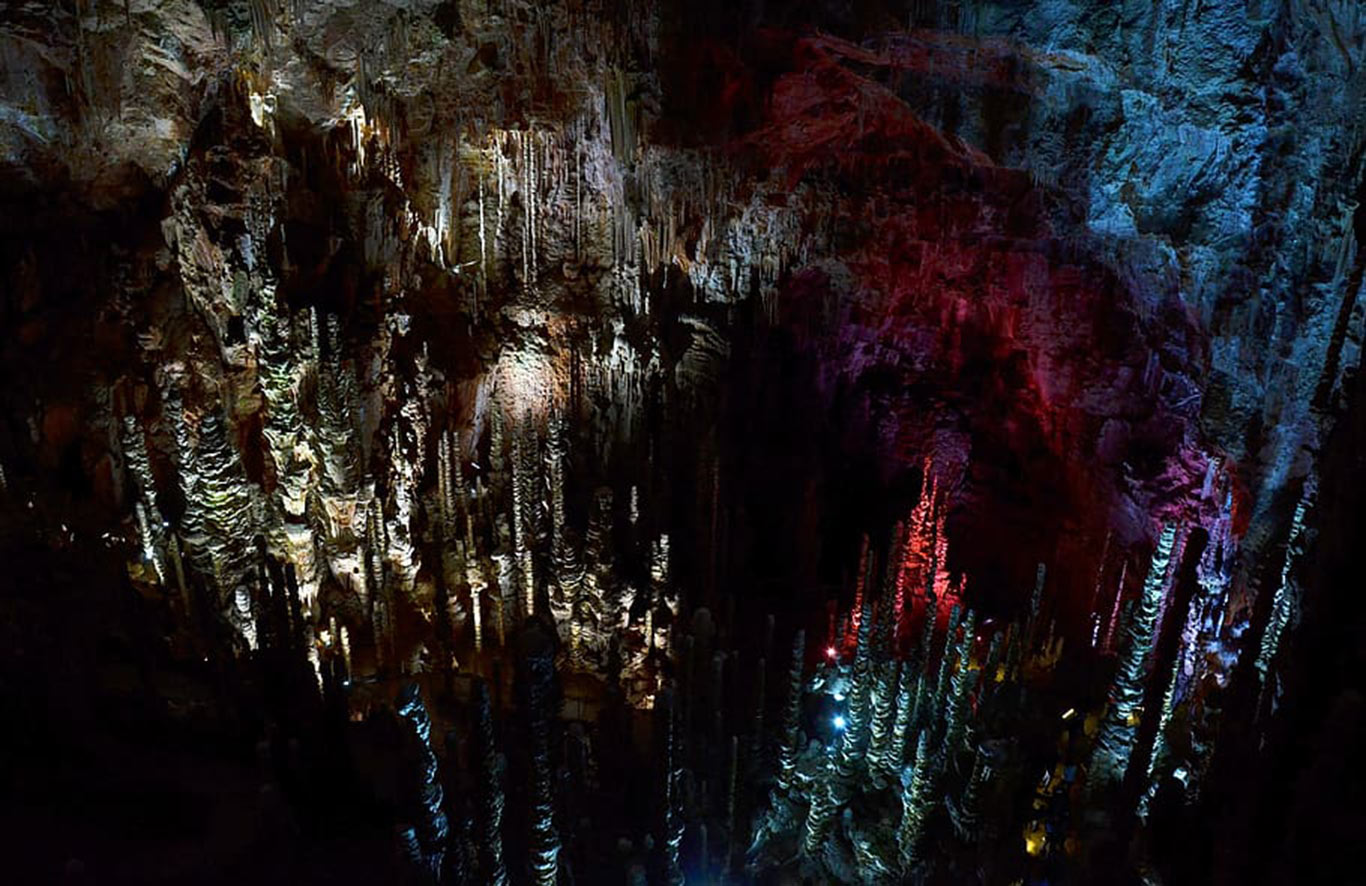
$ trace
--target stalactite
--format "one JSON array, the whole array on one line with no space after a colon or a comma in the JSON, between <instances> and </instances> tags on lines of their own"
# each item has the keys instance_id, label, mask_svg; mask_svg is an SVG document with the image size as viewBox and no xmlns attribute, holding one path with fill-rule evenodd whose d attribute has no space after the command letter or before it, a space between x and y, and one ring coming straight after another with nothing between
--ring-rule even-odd
<instances>
[{"instance_id":1,"label":"stalactite","mask_svg":"<svg viewBox=\"0 0 1366 886\"><path fill-rule=\"evenodd\" d=\"M519 585L521 592L520 599L523 617L530 617L535 611L535 578L530 536L531 528L528 513L534 501L532 491L534 484L529 474L526 453L525 431L520 428L512 436L512 498L513 540Z\"/></svg>"},{"instance_id":2,"label":"stalactite","mask_svg":"<svg viewBox=\"0 0 1366 886\"><path fill-rule=\"evenodd\" d=\"M487 684L482 680L476 680L474 688L475 728L474 733L474 754L478 762L478 814L476 818L479 830L479 865L482 881L492 886L508 886L509 881L503 857L502 821L504 806L503 777L504 763L495 746L492 706Z\"/></svg>"},{"instance_id":3,"label":"stalactite","mask_svg":"<svg viewBox=\"0 0 1366 886\"><path fill-rule=\"evenodd\" d=\"M791 663L788 674L788 693L784 711L782 743L780 748L778 771L776 777L777 787L784 792L791 792L801 738L800 725L803 690L803 673L805 650L805 631L799 629L794 637Z\"/></svg>"},{"instance_id":4,"label":"stalactite","mask_svg":"<svg viewBox=\"0 0 1366 886\"><path fill-rule=\"evenodd\" d=\"M1175 537L1175 527L1168 526L1161 533L1143 589L1140 606L1127 628L1127 643L1121 655L1111 692L1110 704L1097 738L1090 771L1092 789L1121 779L1128 764L1135 736L1136 710L1142 700L1144 684L1143 677L1144 664L1151 647L1170 557Z\"/></svg>"}]
</instances>

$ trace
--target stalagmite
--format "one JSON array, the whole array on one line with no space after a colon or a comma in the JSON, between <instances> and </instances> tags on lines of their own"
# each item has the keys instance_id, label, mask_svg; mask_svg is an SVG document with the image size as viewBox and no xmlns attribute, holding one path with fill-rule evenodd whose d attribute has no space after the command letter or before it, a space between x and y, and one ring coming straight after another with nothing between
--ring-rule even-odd
<instances>
[{"instance_id":1,"label":"stalagmite","mask_svg":"<svg viewBox=\"0 0 1366 886\"><path fill-rule=\"evenodd\" d=\"M897 772L904 765L909 731L913 727L916 685L918 676L916 671L908 661L899 664L895 706L896 711L891 733L889 745L883 755L883 768L889 772Z\"/></svg>"},{"instance_id":2,"label":"stalagmite","mask_svg":"<svg viewBox=\"0 0 1366 886\"><path fill-rule=\"evenodd\" d=\"M803 671L805 651L805 630L798 630L794 638L791 664L788 673L787 699L784 711L782 742L779 753L779 763L776 778L777 787L784 792L791 792L801 738L800 725L803 691Z\"/></svg>"},{"instance_id":3,"label":"stalagmite","mask_svg":"<svg viewBox=\"0 0 1366 886\"><path fill-rule=\"evenodd\" d=\"M910 711L907 735L908 739L929 730L932 724L929 719L930 689L926 675L923 671L917 674L914 692L910 699Z\"/></svg>"},{"instance_id":4,"label":"stalagmite","mask_svg":"<svg viewBox=\"0 0 1366 886\"><path fill-rule=\"evenodd\" d=\"M383 509L380 501L376 498L371 500L367 513L365 558L368 601L375 645L376 666L382 673L395 666L392 591Z\"/></svg>"},{"instance_id":5,"label":"stalagmite","mask_svg":"<svg viewBox=\"0 0 1366 886\"><path fill-rule=\"evenodd\" d=\"M154 477L152 472L143 429L133 415L125 415L122 422L123 430L121 442L127 468L131 471L136 481L138 492L142 499L150 504L149 510L153 509L156 492Z\"/></svg>"},{"instance_id":6,"label":"stalagmite","mask_svg":"<svg viewBox=\"0 0 1366 886\"><path fill-rule=\"evenodd\" d=\"M1296 584L1292 572L1297 560L1304 553L1305 518L1314 498L1314 484L1307 480L1305 491L1295 510L1280 575L1280 580L1273 598L1271 613L1261 640L1254 664L1260 681L1264 683L1281 641L1281 637L1293 614L1296 603Z\"/></svg>"},{"instance_id":7,"label":"stalagmite","mask_svg":"<svg viewBox=\"0 0 1366 886\"><path fill-rule=\"evenodd\" d=\"M502 819L504 808L503 777L504 763L495 746L492 708L487 683L477 679L474 688L475 729L474 753L478 763L478 794L479 860L482 881L492 886L508 886L509 881L503 857Z\"/></svg>"},{"instance_id":8,"label":"stalagmite","mask_svg":"<svg viewBox=\"0 0 1366 886\"><path fill-rule=\"evenodd\" d=\"M529 862L531 882L540 886L555 886L559 870L560 838L555 824L550 761L549 733L553 714L551 710L554 678L554 661L547 655L537 653L528 656L525 662L524 699L530 743L530 764L531 768Z\"/></svg>"},{"instance_id":9,"label":"stalagmite","mask_svg":"<svg viewBox=\"0 0 1366 886\"><path fill-rule=\"evenodd\" d=\"M851 622L848 627L848 634L841 637L844 648L840 650L845 654L852 652L857 640L861 626L865 607L865 597L867 578L867 573L870 567L869 556L869 538L864 534L862 542L853 603L850 612Z\"/></svg>"},{"instance_id":10,"label":"stalagmite","mask_svg":"<svg viewBox=\"0 0 1366 886\"><path fill-rule=\"evenodd\" d=\"M1350 0L1258 4L1258 15L1182 15L1129 2L1113 36L1098 3L989 4L919 0L896 29L877 3L752 4L700 18L682 3L75 0L9 4L0 29L0 175L7 181L2 366L11 371L0 432L0 532L20 594L2 630L18 654L72 653L33 685L79 688L48 732L81 738L89 707L172 683L169 704L121 704L130 723L186 719L269 747L272 778L290 790L337 777L352 750L361 782L324 785L339 798L376 792L380 836L445 883L749 882L1055 882L1083 878L1201 880L1187 860L1254 868L1226 838L1269 833L1283 770L1250 764L1303 744L1294 733L1320 672L1340 595L1319 588L1346 535L1335 530L1313 564L1314 524L1351 522L1350 471L1329 426L1346 405L1363 338L1362 133L1347 126L1366 91L1362 17ZM998 96L1031 106L1026 135L994 145ZM1174 856L1167 835L1210 821L1228 845ZM1175 583L1184 543L1210 536L1192 587ZM262 817L260 832L278 849L310 834ZM794 637L786 680L773 648L774 612ZM1307 844L1294 832L1260 855L1297 862ZM429 731L445 719L460 730L437 765ZM398 737L422 776L376 760ZM1126 588L1128 561L1156 540L1146 579ZM1275 714L1259 748L1236 749L1243 728ZM1107 707L1097 708L1093 674L1114 666ZM647 818L636 795L651 784L665 802ZM1306 482L1286 539L1287 494ZM821 633L808 674L803 626ZM1148 538L1172 514L1193 522Z\"/></svg>"},{"instance_id":11,"label":"stalagmite","mask_svg":"<svg viewBox=\"0 0 1366 886\"><path fill-rule=\"evenodd\" d=\"M737 805L739 768L739 735L732 735L729 744L729 750L726 787L726 833L727 843L725 873L730 874L739 847Z\"/></svg>"},{"instance_id":12,"label":"stalagmite","mask_svg":"<svg viewBox=\"0 0 1366 886\"><path fill-rule=\"evenodd\" d=\"M469 586L471 602L470 607L472 617L474 642L476 654L483 651L483 603L487 582L482 567L472 560L466 568L466 581Z\"/></svg>"},{"instance_id":13,"label":"stalagmite","mask_svg":"<svg viewBox=\"0 0 1366 886\"><path fill-rule=\"evenodd\" d=\"M349 627L342 625L339 630L340 642L344 665L347 674L352 673L352 656Z\"/></svg>"},{"instance_id":14,"label":"stalagmite","mask_svg":"<svg viewBox=\"0 0 1366 886\"><path fill-rule=\"evenodd\" d=\"M751 745L752 752L757 755L762 751L764 734L764 715L766 687L766 675L767 663L764 658L760 658L757 663L755 677L756 686Z\"/></svg>"},{"instance_id":15,"label":"stalagmite","mask_svg":"<svg viewBox=\"0 0 1366 886\"><path fill-rule=\"evenodd\" d=\"M831 782L830 789L835 792L840 806L846 801L854 778L862 766L869 721L869 698L872 680L870 666L871 605L865 598L852 669L851 686L848 696L849 706L844 716L846 725L840 737L837 755L839 777Z\"/></svg>"},{"instance_id":16,"label":"stalagmite","mask_svg":"<svg viewBox=\"0 0 1366 886\"><path fill-rule=\"evenodd\" d=\"M888 630L894 647L899 647L904 615L906 582L903 578L907 556L906 526L901 520L893 526L890 548L885 566L885 575L882 586L884 594L892 593L892 602Z\"/></svg>"},{"instance_id":17,"label":"stalagmite","mask_svg":"<svg viewBox=\"0 0 1366 886\"><path fill-rule=\"evenodd\" d=\"M1127 560L1121 565L1121 571L1116 590L1111 612L1107 623L1107 627L1102 648L1107 652L1114 652L1114 638L1120 619L1120 615L1124 598L1125 581L1127 576Z\"/></svg>"},{"instance_id":18,"label":"stalagmite","mask_svg":"<svg viewBox=\"0 0 1366 886\"><path fill-rule=\"evenodd\" d=\"M138 528L138 535L142 542L143 556L146 561L152 564L158 581L164 583L167 577L167 570L163 563L158 540L160 534L159 527L155 528L148 517L147 508L141 500L135 503L135 515Z\"/></svg>"},{"instance_id":19,"label":"stalagmite","mask_svg":"<svg viewBox=\"0 0 1366 886\"><path fill-rule=\"evenodd\" d=\"M680 886L684 881L680 858L680 849L684 830L682 818L678 808L680 800L678 794L682 775L678 759L676 713L674 709L674 693L669 689L658 693L655 698L655 716L661 744L660 762L663 776L662 807L662 851L665 883L669 886Z\"/></svg>"},{"instance_id":20,"label":"stalagmite","mask_svg":"<svg viewBox=\"0 0 1366 886\"><path fill-rule=\"evenodd\" d=\"M1172 716L1178 679L1182 662L1179 653L1174 659L1170 674L1167 675L1166 687L1163 693L1159 720L1147 761L1145 780L1147 787L1139 802L1138 813L1140 817L1146 818L1151 800L1158 787L1158 780L1154 777L1160 763L1165 762L1168 752L1166 731Z\"/></svg>"},{"instance_id":21,"label":"stalagmite","mask_svg":"<svg viewBox=\"0 0 1366 886\"><path fill-rule=\"evenodd\" d=\"M983 747L980 743L975 750L972 770L959 801L953 808L953 823L959 838L967 842L972 842L977 838L981 811L982 792L992 774L992 767Z\"/></svg>"},{"instance_id":22,"label":"stalagmite","mask_svg":"<svg viewBox=\"0 0 1366 886\"><path fill-rule=\"evenodd\" d=\"M950 611L947 627L941 648L936 677L933 683L929 688L931 692L931 712L943 712L944 702L948 692L955 645L961 612L959 606L955 604Z\"/></svg>"},{"instance_id":23,"label":"stalagmite","mask_svg":"<svg viewBox=\"0 0 1366 886\"><path fill-rule=\"evenodd\" d=\"M245 635L250 632L254 639L255 626L251 622L249 602L242 596L249 580L248 542L254 534L255 522L251 490L256 488L247 483L237 456L228 441L222 418L215 409L204 416L200 423L198 445L192 453L182 453L182 481L186 495L185 525L192 558L201 573L211 577L220 599L231 613L235 628ZM185 434L183 417L178 423Z\"/></svg>"},{"instance_id":24,"label":"stalagmite","mask_svg":"<svg viewBox=\"0 0 1366 886\"><path fill-rule=\"evenodd\" d=\"M929 811L928 736L922 732L911 766L902 775L902 817L898 828L897 840L903 877L910 877L919 861L918 846L923 835L924 827Z\"/></svg>"},{"instance_id":25,"label":"stalagmite","mask_svg":"<svg viewBox=\"0 0 1366 886\"><path fill-rule=\"evenodd\" d=\"M873 693L872 720L867 757L870 767L880 772L884 772L892 768L893 747L892 736L894 718L896 714L896 695L899 682L897 661L886 660L876 663Z\"/></svg>"},{"instance_id":26,"label":"stalagmite","mask_svg":"<svg viewBox=\"0 0 1366 886\"><path fill-rule=\"evenodd\" d=\"M303 420L296 403L296 371L290 352L287 330L282 329L268 302L263 321L263 341L260 349L258 374L266 405L265 436L277 479L276 493L282 509L289 518L299 520L304 514L308 492L312 485L312 456L308 449Z\"/></svg>"},{"instance_id":27,"label":"stalagmite","mask_svg":"<svg viewBox=\"0 0 1366 886\"><path fill-rule=\"evenodd\" d=\"M449 836L449 827L444 808L444 796L438 772L438 761L431 744L431 723L417 685L409 683L400 693L396 706L398 715L409 722L416 733L420 750L421 782L421 816L416 825L416 835L428 873L434 880L440 880Z\"/></svg>"},{"instance_id":28,"label":"stalagmite","mask_svg":"<svg viewBox=\"0 0 1366 886\"><path fill-rule=\"evenodd\" d=\"M996 631L991 636L977 681L977 692L974 706L979 713L990 704L996 693L998 682L1002 678L1002 652L1005 632Z\"/></svg>"},{"instance_id":29,"label":"stalagmite","mask_svg":"<svg viewBox=\"0 0 1366 886\"><path fill-rule=\"evenodd\" d=\"M1165 579L1175 536L1175 527L1168 526L1162 532L1154 552L1138 608L1128 626L1125 648L1121 654L1110 697L1110 704L1097 738L1088 781L1092 790L1122 779L1132 750L1136 728L1136 709L1142 700L1144 685L1143 676L1144 664L1153 642L1156 620L1165 586Z\"/></svg>"},{"instance_id":30,"label":"stalagmite","mask_svg":"<svg viewBox=\"0 0 1366 886\"><path fill-rule=\"evenodd\" d=\"M1030 599L1028 614L1025 627L1026 646L1032 652L1035 644L1043 592L1046 576L1046 567L1045 563L1038 563L1036 573L1036 581Z\"/></svg>"},{"instance_id":31,"label":"stalagmite","mask_svg":"<svg viewBox=\"0 0 1366 886\"><path fill-rule=\"evenodd\" d=\"M837 747L833 754L828 753L823 776L814 787L814 794L803 837L803 851L808 855L816 855L825 842L834 813L847 801L853 789L853 782L861 768L862 741L867 724L867 701L869 677L868 663L871 626L871 604L865 599L860 614L860 625L857 637L847 711L842 714L843 728L837 740Z\"/></svg>"},{"instance_id":32,"label":"stalagmite","mask_svg":"<svg viewBox=\"0 0 1366 886\"><path fill-rule=\"evenodd\" d=\"M963 638L955 653L957 663L945 714L944 738L937 754L936 769L942 771L951 764L963 741L963 735L969 710L969 695L974 675L971 669L971 653L975 638L975 613L969 609L963 623Z\"/></svg>"}]
</instances>

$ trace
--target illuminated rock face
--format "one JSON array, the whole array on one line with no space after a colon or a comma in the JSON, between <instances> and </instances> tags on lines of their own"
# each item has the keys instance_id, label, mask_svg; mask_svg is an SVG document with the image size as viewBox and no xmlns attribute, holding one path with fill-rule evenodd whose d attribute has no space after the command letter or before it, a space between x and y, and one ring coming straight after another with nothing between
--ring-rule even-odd
<instances>
[{"instance_id":1,"label":"illuminated rock face","mask_svg":"<svg viewBox=\"0 0 1366 886\"><path fill-rule=\"evenodd\" d=\"M614 854L579 834L562 785L607 792L596 773L568 773L541 702L553 675L575 690L573 719L630 719L612 705L670 712L654 850L620 850L670 883L716 872L854 881L976 869L1003 879L1024 856L1099 865L1070 845L1137 808L1155 819L1173 780L1192 804L1226 764L1224 705L1259 724L1282 706L1314 545L1320 452L1361 354L1362 109L1366 88L1366 21L1349 2L1154 4L1035 2L725 4L332 0L94 0L72 4L11 4L0 21L0 245L7 336L0 348L0 502L49 549L121 590L130 581L151 614L129 616L170 653L273 688L278 668L357 719L387 703L400 678L423 684L399 706L423 739L429 813L402 840L437 879L451 853L428 729L474 673L498 683L526 630L549 630L553 648L534 665L533 749L511 748L508 822L493 700L476 690L478 878L552 883L572 865ZM1016 822L1003 796L1033 790L1050 812ZM773 651L775 624L798 637L791 662Z\"/></svg>"}]
</instances>

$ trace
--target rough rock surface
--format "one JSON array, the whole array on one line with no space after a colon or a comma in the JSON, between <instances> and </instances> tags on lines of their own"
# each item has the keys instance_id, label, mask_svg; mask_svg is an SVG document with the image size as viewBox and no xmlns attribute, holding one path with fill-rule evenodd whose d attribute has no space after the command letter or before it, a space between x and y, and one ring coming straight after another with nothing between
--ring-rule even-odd
<instances>
[{"instance_id":1,"label":"rough rock surface","mask_svg":"<svg viewBox=\"0 0 1366 886\"><path fill-rule=\"evenodd\" d=\"M1173 711L1204 705L1201 685L1256 680L1235 650L1260 643L1259 672L1276 656L1294 603L1291 515L1312 510L1321 448L1360 360L1366 220L1366 17L1352 0L719 3L481 0L17 0L0 8L0 378L0 486L7 541L35 571L81 553L80 576L134 587L150 613L117 616L162 639L175 660L302 655L318 682L484 668L530 618L553 624L562 667L647 709L665 683L729 653L681 626L702 606L733 627L778 604L792 626L815 627L826 599L850 588L860 535L912 545L904 565L882 563L899 596L886 649L911 650L904 633L929 601L962 601L999 623L1033 624L1021 668L1045 670L1055 638L1102 655L1129 632L1148 637L1170 689L1118 687ZM894 838L879 816L885 796L838 819L829 869L893 870ZM1123 602L1137 595L1162 526L1182 526L1155 625L1127 632ZM82 598L15 596L6 614L36 625L23 666ZM766 820L776 846L793 846L805 799L781 797ZM1039 561L1051 564L1042 611L1025 598ZM802 753L796 779L818 784L825 757Z\"/></svg>"}]
</instances>

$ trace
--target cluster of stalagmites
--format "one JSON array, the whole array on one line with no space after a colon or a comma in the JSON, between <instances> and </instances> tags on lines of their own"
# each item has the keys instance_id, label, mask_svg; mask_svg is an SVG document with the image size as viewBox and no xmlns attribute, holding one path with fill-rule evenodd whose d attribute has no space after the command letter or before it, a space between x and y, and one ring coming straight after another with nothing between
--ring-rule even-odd
<instances>
[{"instance_id":1,"label":"cluster of stalagmites","mask_svg":"<svg viewBox=\"0 0 1366 886\"><path fill-rule=\"evenodd\" d=\"M806 634L794 636L781 722L771 745L764 736L764 661L759 663L744 777L772 770L770 800L748 828L734 797L743 792L739 734L705 723L704 709L718 710L725 655L707 653L709 615L696 612L692 631L680 632L680 595L670 582L668 535L641 533L639 491L627 489L622 527L611 488L590 489L583 528L571 525L567 466L576 449L564 414L503 407L504 392L494 389L484 434L433 428L429 374L420 355L410 377L418 380L379 433L360 392L396 379L360 380L343 354L336 320L307 313L255 318L262 331L260 385L267 408L263 431L275 478L269 488L249 481L219 405L198 414L186 405L182 376L166 373L162 425L151 433L127 416L121 433L141 546L133 577L172 589L192 624L220 624L241 650L288 648L327 675L399 675L461 668L457 657L507 643L515 626L536 615L555 625L563 653L558 667L619 681L630 701L656 709L662 767L656 865L668 882L681 882L682 806L695 766L707 767L727 810L711 833L733 871L794 865L844 883L913 877L926 862L931 821L944 820L963 847L977 846L994 824L985 806L1001 778L1020 780L1009 734L996 724L1022 716L1029 684L1060 661L1062 641L1041 617L1046 573L1041 565L1024 622L986 628L962 605L963 581L948 574L944 497L927 462L922 496L879 558L865 541L850 611L828 631L813 676L806 675ZM1091 639L1098 652L1116 655L1116 676L1104 708L1089 713L1085 759L1063 758L1036 790L1047 799L1084 774L1088 797L1103 797L1129 774L1148 686L1160 679L1159 726L1144 754L1142 815L1161 780L1175 773L1195 796L1210 752L1186 715L1186 756L1177 758L1168 737L1177 708L1194 704L1203 680L1222 680L1220 650L1233 541L1229 489L1214 483L1222 507L1195 570L1198 585L1184 613L1167 611L1190 526L1163 529L1136 597L1126 596L1127 563L1110 600L1095 594L1111 618L1097 620ZM489 694L482 684L475 690L475 755L480 769L477 865L484 882L506 882L500 842L503 765L494 745ZM414 864L438 877L451 842L425 711L411 691L397 705L425 746L423 816L401 833ZM562 863L548 746L532 747L531 869L534 882L553 883ZM1294 518L1291 539L1255 664L1264 681L1296 603L1293 571L1314 489L1309 485ZM557 662L548 652L529 659L522 682L533 737L550 733ZM174 528L161 513L148 441L159 433L170 437L185 510ZM1081 822L1051 811L1024 822L1024 850L1031 855L1049 851ZM1167 618L1183 625L1171 669L1152 669L1157 632ZM416 612L437 627L435 650L407 641L398 621ZM629 556L648 565L644 581L632 583L614 564ZM835 713L811 725L811 700L824 696ZM688 825L706 847L708 817L694 813ZM398 323L383 327L375 352L384 356ZM365 463L386 465L382 480L362 474ZM636 551L618 552L612 538L629 537ZM665 687L666 670L682 688Z\"/></svg>"},{"instance_id":2,"label":"cluster of stalagmites","mask_svg":"<svg viewBox=\"0 0 1366 886\"><path fill-rule=\"evenodd\" d=\"M795 639L778 763L768 811L757 818L749 862L759 868L797 861L819 873L846 882L888 882L915 871L926 819L947 790L963 838L976 838L976 799L989 772L972 712L982 710L1002 687L1018 680L1022 639L1016 626L1006 632L1007 648L999 633L986 641L977 635L975 614L940 600L946 590L936 563L915 564L916 552L892 561L885 581L861 579L846 632L830 638L814 677L803 679L804 634ZM825 694L835 701L835 713L809 737L801 726L804 694ZM852 815L856 797L893 796L900 807L900 816L889 816L881 804L873 803L866 818ZM929 535L912 536L910 548L933 551L934 523L928 524ZM922 622L919 639L909 636L913 608ZM903 573L908 570L924 581L908 593ZM871 558L864 553L864 576L872 575Z\"/></svg>"},{"instance_id":3,"label":"cluster of stalagmites","mask_svg":"<svg viewBox=\"0 0 1366 886\"><path fill-rule=\"evenodd\" d=\"M459 279L470 324L488 323L498 300L523 336L482 369L472 417L458 424L448 381L428 364L428 343L411 359L394 354L412 336L401 289L390 294L383 320L368 342L345 341L338 317L289 308L276 293L275 270L263 264L278 196L252 194L244 236L226 248L205 249L189 196L166 225L168 244L178 251L189 303L220 345L218 355L189 354L156 367L162 415L154 422L123 414L122 450L135 488L133 515L142 552L134 577L178 590L188 611L226 622L233 646L256 648L254 557L263 538L268 559L290 563L298 577L311 657L342 656L347 670L396 674L456 665L458 656L501 645L521 618L546 613L558 626L572 668L604 674L610 658L620 659L631 700L644 706L657 687L652 664L668 652L668 628L680 599L670 581L668 536L643 537L638 488L581 489L585 507L567 506L568 467L578 450L600 470L614 447L636 441L646 393L674 370L627 340L622 311L644 312L643 267L672 259L664 250L640 247L631 231L609 231L598 222L625 213L600 153L621 139L604 121L582 121L562 134L494 131L483 146L456 145L445 160L463 165L475 191L453 206L448 174L434 226L409 218L432 239L425 258ZM610 251L614 265L596 286L604 335L592 335L586 352L547 335L545 322L577 323L554 315L559 293L539 288L536 268L564 257L578 261ZM382 127L359 110L353 120L358 178L391 169ZM704 383L725 354L699 321L698 340L711 345L686 352L678 369L690 386ZM437 631L439 649L406 643L402 623L414 611ZM167 473L174 476L186 508L174 525L159 513ZM615 551L620 507L629 495L632 552ZM490 293L489 277L511 272L520 293ZM285 180L290 171L276 158L264 159L263 178ZM648 559L648 580L633 581L620 566ZM397 229L380 218L365 236L394 237ZM268 104L252 105L253 121L269 131ZM264 455L264 478L250 479L245 466ZM477 239L477 260L458 263L445 256L467 254ZM154 471L151 442L169 464ZM570 512L589 514L585 525L571 525ZM394 244L377 244L380 261Z\"/></svg>"},{"instance_id":4,"label":"cluster of stalagmites","mask_svg":"<svg viewBox=\"0 0 1366 886\"><path fill-rule=\"evenodd\" d=\"M1140 786L1135 813L1143 819L1162 780L1176 780L1194 802L1212 748L1202 739L1214 726L1200 696L1210 682L1227 680L1226 662L1210 651L1220 649L1232 545L1228 489L1212 489L1225 503L1194 571L1195 588L1185 612L1170 611L1192 526L1166 526L1159 534L1136 598L1126 598L1123 576L1116 591L1118 624L1106 625L1113 653L1097 640L1097 652L1116 657L1113 681L1099 709L1062 711L1058 755L1034 790L1033 810L1021 819L991 797L1012 796L1026 782L1015 727L1032 712L1027 699L1036 686L1048 685L1061 658L1062 641L1042 616L1046 571L1041 563L1025 621L984 629L953 601L954 586L939 566L946 551L937 541L933 479L915 512L894 534L880 583L866 545L853 607L828 637L813 675L803 672L805 634L796 636L768 806L756 818L748 859L753 871L794 867L809 876L841 882L903 882L929 875L927 864L944 864L945 846L926 843L951 834L971 869L958 874L989 882L1002 856L1001 839L1029 860L1075 854L1079 836L1117 814L1114 804L1126 779ZM1256 664L1273 658L1295 592L1290 564L1301 550L1309 490L1294 517L1286 563ZM1157 668L1156 637L1167 620L1182 625L1170 665ZM1144 699L1155 695L1161 699L1156 730L1141 731ZM1151 744L1136 746L1143 733Z\"/></svg>"},{"instance_id":5,"label":"cluster of stalagmites","mask_svg":"<svg viewBox=\"0 0 1366 886\"><path fill-rule=\"evenodd\" d=\"M658 346L628 332L628 324L651 323L651 275L687 274L701 304L746 298L756 280L770 294L788 250L800 241L775 209L763 225L737 216L711 181L710 159L645 146L626 76L616 70L554 128L464 127L445 138L403 144L418 160L405 176L398 149L405 119L376 85L402 53L359 52L354 78L324 85L335 116L317 124L337 137L322 151L364 207L353 231L368 268L383 268L380 323L360 336L328 312L291 306L280 292L296 267L283 221L289 194L307 178L286 152L274 118L290 42L320 39L318 17L266 2L252 5L251 24L215 18L216 34L256 60L232 81L249 110L237 122L269 150L253 157L232 152L233 205L210 207L195 156L172 191L162 231L185 290L195 344L171 339L149 371L157 380L148 405L132 408L123 381L115 398L141 556L130 566L135 578L175 590L188 617L221 623L226 645L240 652L258 647L256 566L261 559L291 564L297 581L308 656L321 674L323 658L340 657L347 673L393 675L456 667L504 644L517 623L533 614L554 620L571 668L604 676L613 662L633 703L648 707L679 607L665 530L641 519L640 490L629 483L586 489L569 478L602 477L616 450L641 444L641 415L663 387L693 396L713 382L726 353L725 337L704 317L684 317L695 342L665 366ZM495 356L482 354L472 399L428 357L441 337L414 346L408 283L421 273L439 275L457 295L458 318L472 338L500 336ZM204 222L217 210L242 219L240 236L222 236ZM171 482L185 505L178 518L162 515ZM700 214L707 222L690 245L682 219ZM563 307L576 299L591 303L581 315ZM432 630L407 630L415 616Z\"/></svg>"},{"instance_id":6,"label":"cluster of stalagmites","mask_svg":"<svg viewBox=\"0 0 1366 886\"><path fill-rule=\"evenodd\" d=\"M273 471L273 491L248 480L219 402L191 415L174 379L167 381L165 410L174 443L173 464L186 507L175 529L161 516L145 431L132 416L124 418L123 448L136 491L135 512L142 558L131 566L135 578L177 589L189 609L202 604L205 616L223 618L243 648L258 646L256 567L285 562L297 577L311 660L340 655L348 672L400 674L459 666L456 657L503 645L515 624L532 615L548 615L558 628L572 668L603 674L612 655L620 658L632 699L644 705L656 687L652 669L669 651L669 627L678 612L679 596L670 579L668 535L646 539L637 530L638 490L631 489L630 536L648 565L648 581L635 584L616 567L614 490L591 489L586 528L570 526L566 497L569 436L563 417L506 409L496 390L482 456L471 434L431 428L430 389L409 390L384 432L368 434L354 366L341 360L336 320L311 313L287 323L265 314L261 325L285 340L259 349L260 385L266 406L263 435ZM406 642L398 622L404 612L415 612L440 629L441 651ZM367 444L375 449L369 460L386 468L378 478L361 475ZM296 331L293 341L275 329L279 324ZM436 562L423 564L423 550L435 550ZM350 660L362 648L369 651L363 664ZM194 585L208 594L197 604ZM387 329L375 350L383 355ZM418 384L427 376L419 359Z\"/></svg>"}]
</instances>

